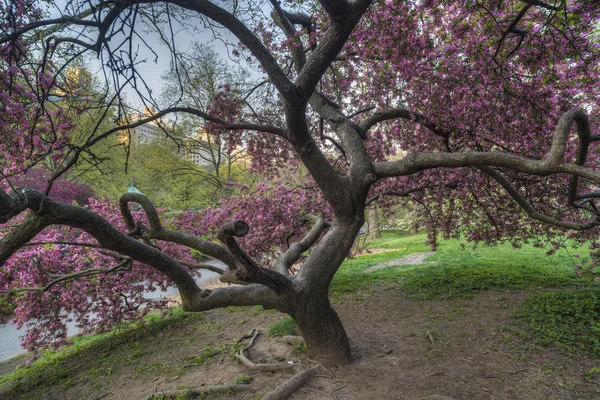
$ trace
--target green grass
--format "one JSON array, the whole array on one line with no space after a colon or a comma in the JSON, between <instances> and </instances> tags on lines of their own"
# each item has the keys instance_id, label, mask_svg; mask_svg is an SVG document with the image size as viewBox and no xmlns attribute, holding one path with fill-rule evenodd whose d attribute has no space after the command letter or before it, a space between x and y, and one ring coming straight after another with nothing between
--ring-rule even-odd
<instances>
[{"instance_id":1,"label":"green grass","mask_svg":"<svg viewBox=\"0 0 600 400\"><path fill-rule=\"evenodd\" d=\"M590 353L596 356L600 355L600 292L599 288L568 291L560 291L549 293L534 294L515 311L514 316L527 323L529 329L536 339L538 344L544 346L549 346L565 351L577 353Z\"/></svg>"},{"instance_id":2,"label":"green grass","mask_svg":"<svg viewBox=\"0 0 600 400\"><path fill-rule=\"evenodd\" d=\"M367 274L363 272L366 268L390 261L411 253L430 251L423 243L426 235L402 235L384 233L383 238L374 241L368 247L372 249L403 249L383 253L362 255L350 260L345 261L333 280L330 290L333 296L371 288L376 284L397 285L410 296L421 299L470 298L476 290L497 289L527 289L545 287L587 286L593 284L588 280L583 280L576 277L573 267L575 262L566 250L560 250L553 256L546 255L547 250L527 245L517 249L506 243L491 247L478 246L475 250L456 240L440 240L437 252L424 262L430 264L388 267ZM582 248L571 251L586 255L589 250Z\"/></svg>"},{"instance_id":3,"label":"green grass","mask_svg":"<svg viewBox=\"0 0 600 400\"><path fill-rule=\"evenodd\" d=\"M299 330L294 321L290 316L287 316L269 326L268 331L268 335L272 337L278 337L292 335L299 335Z\"/></svg>"},{"instance_id":4,"label":"green grass","mask_svg":"<svg viewBox=\"0 0 600 400\"><path fill-rule=\"evenodd\" d=\"M242 375L244 376L239 376L235 378L234 379L234 384L249 384L253 381L253 377L252 376L248 376Z\"/></svg>"},{"instance_id":5,"label":"green grass","mask_svg":"<svg viewBox=\"0 0 600 400\"><path fill-rule=\"evenodd\" d=\"M91 378L96 378L100 376L108 376L120 373L115 367L102 365L106 354L110 354L112 350L121 345L130 345L133 349L129 357L144 356L145 350L138 344L140 340L154 336L168 328L174 328L192 320L200 320L204 317L199 313L186 313L178 307L173 309L164 317L158 313L150 314L146 316L144 324L139 323L124 325L120 328L107 333L89 335L73 338L73 345L63 348L58 351L48 350L44 351L36 361L28 365L17 368L13 373L0 377L0 387L9 386L12 393L20 393L29 391L33 388L61 384L67 387L75 384L70 376L65 364L68 360L85 351L97 356L97 366L85 373Z\"/></svg>"},{"instance_id":6,"label":"green grass","mask_svg":"<svg viewBox=\"0 0 600 400\"><path fill-rule=\"evenodd\" d=\"M214 346L210 345L203 349L199 356L193 357L186 357L185 360L189 362L189 365L203 365L207 366L212 364L216 361L215 357L219 355L226 355L230 360L235 361L236 359L236 355L241 349L245 347L245 344L241 342L235 342L229 344L225 343L218 346Z\"/></svg>"}]
</instances>

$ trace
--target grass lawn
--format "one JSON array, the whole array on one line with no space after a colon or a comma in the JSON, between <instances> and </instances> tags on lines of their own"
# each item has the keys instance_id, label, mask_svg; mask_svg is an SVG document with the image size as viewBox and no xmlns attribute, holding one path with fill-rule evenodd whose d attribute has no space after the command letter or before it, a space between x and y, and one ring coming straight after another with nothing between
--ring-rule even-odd
<instances>
[{"instance_id":1,"label":"grass lawn","mask_svg":"<svg viewBox=\"0 0 600 400\"><path fill-rule=\"evenodd\" d=\"M550 288L578 286L583 287L592 284L589 280L577 278L573 268L577 261L572 255L578 253L585 257L589 252L586 247L569 250L560 250L551 256L546 255L547 250L525 245L516 249L509 244L504 244L491 247L480 246L475 249L456 240L440 240L437 251L425 260L429 264L415 265L404 265L385 268L366 274L362 272L367 268L393 260L412 253L430 251L424 244L425 234L403 236L393 233L384 233L382 238L371 242L369 249L403 249L398 251L362 255L346 261L339 270L332 284L331 293L335 295L368 288L374 284L399 285L404 292L413 297L423 299L470 298L475 290Z\"/></svg>"}]
</instances>

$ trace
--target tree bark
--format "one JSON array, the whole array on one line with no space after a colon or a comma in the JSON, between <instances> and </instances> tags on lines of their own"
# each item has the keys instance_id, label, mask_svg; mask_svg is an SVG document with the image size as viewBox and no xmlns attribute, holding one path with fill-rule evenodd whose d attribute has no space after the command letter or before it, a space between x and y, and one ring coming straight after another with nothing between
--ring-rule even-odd
<instances>
[{"instance_id":1,"label":"tree bark","mask_svg":"<svg viewBox=\"0 0 600 400\"><path fill-rule=\"evenodd\" d=\"M367 228L367 235L369 239L376 239L381 237L380 221L378 209L373 206L366 211Z\"/></svg>"},{"instance_id":2,"label":"tree bark","mask_svg":"<svg viewBox=\"0 0 600 400\"><path fill-rule=\"evenodd\" d=\"M306 344L308 357L321 363L326 366L339 366L348 364L352 362L352 358L349 340L342 323L337 313L332 307L326 294L318 293L308 293L296 300L290 313L298 327Z\"/></svg>"}]
</instances>

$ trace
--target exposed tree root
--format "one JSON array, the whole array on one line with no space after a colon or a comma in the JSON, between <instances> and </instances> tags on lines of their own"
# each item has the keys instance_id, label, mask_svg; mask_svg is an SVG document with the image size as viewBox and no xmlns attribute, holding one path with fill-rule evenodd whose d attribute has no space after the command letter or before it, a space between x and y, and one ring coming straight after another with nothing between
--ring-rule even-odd
<instances>
[{"instance_id":1,"label":"exposed tree root","mask_svg":"<svg viewBox=\"0 0 600 400\"><path fill-rule=\"evenodd\" d=\"M180 396L188 394L191 395L200 396L205 395L211 393L233 393L239 391L253 391L256 389L249 385L241 384L231 384L233 385L228 385L208 386L200 388L187 389L175 390L169 390L155 393L148 398L148 400L159 398L163 399L165 398L170 399L174 399Z\"/></svg>"},{"instance_id":2,"label":"exposed tree root","mask_svg":"<svg viewBox=\"0 0 600 400\"><path fill-rule=\"evenodd\" d=\"M278 386L271 392L261 399L263 400L286 400L297 390L312 378L316 373L319 367L319 365L306 369L298 373L283 383Z\"/></svg>"},{"instance_id":3,"label":"exposed tree root","mask_svg":"<svg viewBox=\"0 0 600 400\"><path fill-rule=\"evenodd\" d=\"M252 337L249 344L238 352L235 357L243 364L250 369L257 371L279 371L294 368L299 364L290 363L276 363L264 364L260 363L258 364L251 361L246 355L246 351L253 346L259 333L256 329L253 332Z\"/></svg>"}]
</instances>

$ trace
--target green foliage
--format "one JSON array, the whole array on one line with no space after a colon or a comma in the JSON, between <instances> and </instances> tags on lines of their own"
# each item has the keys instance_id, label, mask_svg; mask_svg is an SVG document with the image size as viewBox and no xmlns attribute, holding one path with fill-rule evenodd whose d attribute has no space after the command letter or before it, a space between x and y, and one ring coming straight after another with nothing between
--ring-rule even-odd
<instances>
[{"instance_id":1,"label":"green foliage","mask_svg":"<svg viewBox=\"0 0 600 400\"><path fill-rule=\"evenodd\" d=\"M299 330L294 321L290 316L287 316L273 324L268 328L268 335L272 337L278 337L292 335L299 335Z\"/></svg>"},{"instance_id":2,"label":"green foliage","mask_svg":"<svg viewBox=\"0 0 600 400\"><path fill-rule=\"evenodd\" d=\"M10 296L0 296L0 315L4 314L5 315L11 315L15 309L15 305Z\"/></svg>"},{"instance_id":3,"label":"green foliage","mask_svg":"<svg viewBox=\"0 0 600 400\"><path fill-rule=\"evenodd\" d=\"M253 381L253 377L251 376L247 376L243 375L235 378L234 379L234 383L237 384L249 384Z\"/></svg>"},{"instance_id":4,"label":"green foliage","mask_svg":"<svg viewBox=\"0 0 600 400\"><path fill-rule=\"evenodd\" d=\"M557 348L566 351L580 353L589 353L600 356L600 289L590 289L537 294L531 297L515 311L514 316L526 322L533 335L537 338L538 344Z\"/></svg>"}]
</instances>

